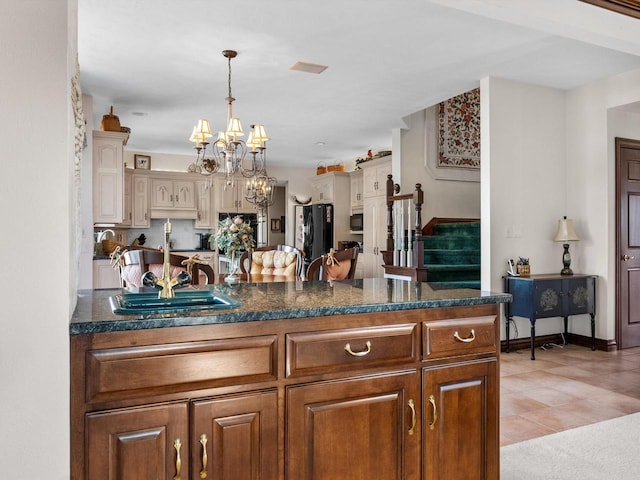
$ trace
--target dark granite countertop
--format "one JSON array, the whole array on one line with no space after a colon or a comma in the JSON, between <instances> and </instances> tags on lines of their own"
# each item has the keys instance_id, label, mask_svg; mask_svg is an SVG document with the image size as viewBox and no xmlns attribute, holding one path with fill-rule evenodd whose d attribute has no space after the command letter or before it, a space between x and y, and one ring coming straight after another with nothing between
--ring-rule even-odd
<instances>
[{"instance_id":1,"label":"dark granite countertop","mask_svg":"<svg viewBox=\"0 0 640 480\"><path fill-rule=\"evenodd\" d=\"M187 288L211 289L230 296L242 302L242 307L229 310L215 310L180 313L159 313L139 315L116 315L112 313L109 298L120 293L122 289L84 290L78 291L78 302L70 324L70 335L170 327L271 320L320 316L457 306L463 306L511 302L511 294L493 293L470 289L439 289L426 283L418 283L382 278L370 278L335 282L318 282L242 283L235 285L207 285Z\"/></svg>"}]
</instances>

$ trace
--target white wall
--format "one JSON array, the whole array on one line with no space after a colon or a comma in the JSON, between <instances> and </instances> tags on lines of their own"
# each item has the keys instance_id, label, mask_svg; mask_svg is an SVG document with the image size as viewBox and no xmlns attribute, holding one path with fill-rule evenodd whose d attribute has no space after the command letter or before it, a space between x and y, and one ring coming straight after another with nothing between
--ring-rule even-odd
<instances>
[{"instance_id":1,"label":"white wall","mask_svg":"<svg viewBox=\"0 0 640 480\"><path fill-rule=\"evenodd\" d=\"M566 150L565 105L565 91L515 82L497 78L486 78L481 81L482 167L482 290L503 291L502 277L506 270L506 262L509 258L530 257L532 274L558 272L562 269L562 245L553 242L559 219L566 215L573 218L577 214L567 207L565 155ZM536 334L558 333L562 326L561 319L549 319L537 323ZM519 337L529 337L529 320L515 318Z\"/></svg>"},{"instance_id":2,"label":"white wall","mask_svg":"<svg viewBox=\"0 0 640 480\"><path fill-rule=\"evenodd\" d=\"M433 217L458 218L480 218L480 182L435 179L427 166L428 159L427 155L435 155L436 136L435 125L426 121L425 111L420 111L403 119L407 125L407 129L403 129L400 136L401 140L401 179L399 183L401 187L401 193L406 194L413 192L416 183L420 183L424 194L424 202L422 212L422 219L424 225ZM396 147L394 144L394 163L398 157ZM433 112L431 107L427 112Z\"/></svg>"},{"instance_id":3,"label":"white wall","mask_svg":"<svg viewBox=\"0 0 640 480\"><path fill-rule=\"evenodd\" d=\"M575 244L579 270L598 275L598 284L596 326L596 337L610 339L615 338L615 268L617 260L615 256L615 160L614 139L616 135L640 139L640 132L637 128L637 120L633 117L632 123L625 124L625 118L618 113L609 114L611 109L640 101L640 69L574 89L567 93L567 170L572 178L567 182L568 208L575 213L577 234L581 236L581 241ZM578 333L585 334L584 325L575 324L574 328Z\"/></svg>"},{"instance_id":4,"label":"white wall","mask_svg":"<svg viewBox=\"0 0 640 480\"><path fill-rule=\"evenodd\" d=\"M72 73L75 68L77 4L75 0L49 0L45 1L0 2L0 63L4 72L0 77L0 137L2 145L2 175L0 179L1 224L2 228L0 255L5 274L0 277L0 301L2 305L2 332L0 336L0 426L0 463L3 477L20 479L33 478L69 479L69 320L76 298L76 224L73 172L70 88Z\"/></svg>"}]
</instances>

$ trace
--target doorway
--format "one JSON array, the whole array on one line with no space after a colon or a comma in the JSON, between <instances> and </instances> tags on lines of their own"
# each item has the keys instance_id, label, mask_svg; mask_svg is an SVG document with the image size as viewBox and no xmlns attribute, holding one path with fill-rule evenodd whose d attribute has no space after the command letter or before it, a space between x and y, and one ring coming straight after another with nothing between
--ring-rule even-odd
<instances>
[{"instance_id":1,"label":"doorway","mask_svg":"<svg viewBox=\"0 0 640 480\"><path fill-rule=\"evenodd\" d=\"M615 142L616 148L616 335L619 348L628 348L640 345L640 279L640 140L616 138Z\"/></svg>"}]
</instances>

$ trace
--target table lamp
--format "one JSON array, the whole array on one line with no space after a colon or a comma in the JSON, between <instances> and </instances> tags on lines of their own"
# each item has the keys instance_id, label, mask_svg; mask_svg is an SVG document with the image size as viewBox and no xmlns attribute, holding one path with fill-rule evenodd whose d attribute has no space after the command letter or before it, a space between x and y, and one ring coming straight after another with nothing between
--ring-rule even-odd
<instances>
[{"instance_id":1,"label":"table lamp","mask_svg":"<svg viewBox=\"0 0 640 480\"><path fill-rule=\"evenodd\" d=\"M562 258L564 267L560 273L563 275L573 275L573 272L570 267L571 261L569 250L569 241L578 241L579 238L575 232L573 221L565 216L560 220L558 220L558 229L554 241L559 242L564 242L563 244L564 250Z\"/></svg>"}]
</instances>

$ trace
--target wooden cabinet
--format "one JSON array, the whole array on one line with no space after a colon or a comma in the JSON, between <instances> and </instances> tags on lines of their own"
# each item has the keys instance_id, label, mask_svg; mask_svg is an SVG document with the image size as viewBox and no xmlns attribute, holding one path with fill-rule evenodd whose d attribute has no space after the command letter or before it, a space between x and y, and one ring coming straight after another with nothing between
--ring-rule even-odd
<instances>
[{"instance_id":1,"label":"wooden cabinet","mask_svg":"<svg viewBox=\"0 0 640 480\"><path fill-rule=\"evenodd\" d=\"M358 212L362 211L363 205L363 170L357 170L350 173L350 190L351 206L352 212Z\"/></svg>"},{"instance_id":2,"label":"wooden cabinet","mask_svg":"<svg viewBox=\"0 0 640 480\"><path fill-rule=\"evenodd\" d=\"M237 395L229 395L200 400L192 402L192 415L193 429L191 433L192 457L191 474L190 479L209 478L213 480L234 480L238 479L259 480L278 480L278 405L277 392L273 390L259 392Z\"/></svg>"},{"instance_id":3,"label":"wooden cabinet","mask_svg":"<svg viewBox=\"0 0 640 480\"><path fill-rule=\"evenodd\" d=\"M312 203L334 203L335 173L325 173L312 179Z\"/></svg>"},{"instance_id":4,"label":"wooden cabinet","mask_svg":"<svg viewBox=\"0 0 640 480\"><path fill-rule=\"evenodd\" d=\"M289 387L287 391L287 439L286 478L305 480L366 479L411 480L420 479L420 465L419 448L421 431L418 408L420 391L418 374L411 371L390 373L380 376L359 378Z\"/></svg>"},{"instance_id":5,"label":"wooden cabinet","mask_svg":"<svg viewBox=\"0 0 640 480\"><path fill-rule=\"evenodd\" d=\"M136 176L133 177L133 201L132 212L133 216L132 223L132 227L143 228L150 228L149 198L149 190L148 186L149 180L147 176Z\"/></svg>"},{"instance_id":6,"label":"wooden cabinet","mask_svg":"<svg viewBox=\"0 0 640 480\"><path fill-rule=\"evenodd\" d=\"M159 179L153 178L151 181L151 205L152 209L176 210L195 210L195 186L193 181L181 180Z\"/></svg>"},{"instance_id":7,"label":"wooden cabinet","mask_svg":"<svg viewBox=\"0 0 640 480\"><path fill-rule=\"evenodd\" d=\"M497 363L494 358L482 361L423 370L424 395L422 400L425 413L424 425L423 464L423 480L456 479L499 479L499 453L497 371Z\"/></svg>"},{"instance_id":8,"label":"wooden cabinet","mask_svg":"<svg viewBox=\"0 0 640 480\"><path fill-rule=\"evenodd\" d=\"M134 479L164 479L179 478L186 470L184 463L189 457L188 414L188 406L186 401L174 404L149 406L88 414L86 419L87 423L87 435L91 440L87 446L87 479L107 479L111 478Z\"/></svg>"},{"instance_id":9,"label":"wooden cabinet","mask_svg":"<svg viewBox=\"0 0 640 480\"><path fill-rule=\"evenodd\" d=\"M196 193L197 215L194 224L194 228L204 228L209 229L215 226L213 215L214 209L212 203L213 202L212 189L209 180L199 180L195 182Z\"/></svg>"},{"instance_id":10,"label":"wooden cabinet","mask_svg":"<svg viewBox=\"0 0 640 480\"><path fill-rule=\"evenodd\" d=\"M93 131L93 138L92 162L93 166L93 223L121 224L125 218L124 207L124 175L123 146L128 138L128 134L116 132Z\"/></svg>"},{"instance_id":11,"label":"wooden cabinet","mask_svg":"<svg viewBox=\"0 0 640 480\"><path fill-rule=\"evenodd\" d=\"M493 480L499 479L498 402L498 304L336 315L319 318L299 318L136 330L71 336L71 465L73 480L170 478L336 480L341 478L424 480L474 479Z\"/></svg>"}]
</instances>

